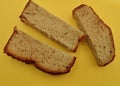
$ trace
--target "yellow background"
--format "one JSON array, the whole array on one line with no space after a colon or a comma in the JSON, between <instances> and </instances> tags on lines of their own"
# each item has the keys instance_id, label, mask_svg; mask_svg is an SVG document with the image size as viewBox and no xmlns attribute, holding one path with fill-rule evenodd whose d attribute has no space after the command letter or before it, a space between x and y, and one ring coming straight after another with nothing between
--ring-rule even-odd
<instances>
[{"instance_id":1,"label":"yellow background","mask_svg":"<svg viewBox=\"0 0 120 86\"><path fill-rule=\"evenodd\" d=\"M91 6L104 22L111 27L113 33L116 51L116 56L113 62L108 65L105 67L98 67L94 58L89 48L85 42L85 41L80 42L77 51L74 53L68 51L52 41L41 34L36 30L26 25L20 21L19 16L28 0L1 0L0 3L0 86L120 86L120 32L119 31L120 27L120 0L33 0L41 6L49 11L53 14L70 24L74 27L77 27L75 22L72 17L72 10L76 7L83 3L88 5ZM49 44L65 51L76 56L77 58L75 63L70 72L66 74L60 75L51 75L43 72L39 70L32 65L26 64L22 62L12 58L3 53L4 46L5 46L9 38L13 31L13 26L16 26L23 31L27 33L36 39Z\"/></svg>"}]
</instances>

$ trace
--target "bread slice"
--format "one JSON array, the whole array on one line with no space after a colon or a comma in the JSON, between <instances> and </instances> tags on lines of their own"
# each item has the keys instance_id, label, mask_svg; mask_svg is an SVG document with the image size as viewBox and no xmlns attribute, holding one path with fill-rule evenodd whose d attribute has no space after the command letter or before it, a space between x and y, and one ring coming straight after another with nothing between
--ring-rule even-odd
<instances>
[{"instance_id":1,"label":"bread slice","mask_svg":"<svg viewBox=\"0 0 120 86\"><path fill-rule=\"evenodd\" d=\"M97 62L98 65L100 66L104 66L111 62L112 61L113 61L115 54L115 50L113 37L110 27L107 26L98 16L91 7L90 7L86 5L83 4L79 6L73 10L73 16L77 23L79 27L87 36L86 40L88 43L92 51L96 58Z\"/></svg>"},{"instance_id":2,"label":"bread slice","mask_svg":"<svg viewBox=\"0 0 120 86\"><path fill-rule=\"evenodd\" d=\"M33 27L38 29L38 30L44 34L48 37L54 40L65 47L69 50L72 51L76 51L78 44L78 43L82 38L83 40L84 35L83 32L76 29L66 23L60 19L56 17L41 7L39 6L31 0L29 0L29 1L26 5L21 15L20 16L21 21L26 22L24 23L28 24Z\"/></svg>"},{"instance_id":3,"label":"bread slice","mask_svg":"<svg viewBox=\"0 0 120 86\"><path fill-rule=\"evenodd\" d=\"M4 52L16 59L23 61L27 63L32 63L38 68L45 72L47 72L53 74L63 74L69 72L71 67L72 67L76 59L77 58L73 56L62 51L50 46L45 44L41 42L36 40L25 33L19 30L18 31L16 27L15 27L14 31L12 35L4 49Z\"/></svg>"}]
</instances>

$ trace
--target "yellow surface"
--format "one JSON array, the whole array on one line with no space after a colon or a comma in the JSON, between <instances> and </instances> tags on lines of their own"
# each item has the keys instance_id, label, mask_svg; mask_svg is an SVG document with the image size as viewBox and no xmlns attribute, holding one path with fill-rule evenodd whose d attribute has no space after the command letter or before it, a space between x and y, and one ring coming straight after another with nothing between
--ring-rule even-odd
<instances>
[{"instance_id":1,"label":"yellow surface","mask_svg":"<svg viewBox=\"0 0 120 86\"><path fill-rule=\"evenodd\" d=\"M93 8L100 17L107 24L111 27L113 33L116 50L116 56L113 62L105 67L98 67L94 58L90 50L87 45L84 41L80 42L79 46L76 52L74 53L68 51L52 41L41 34L36 30L26 25L20 21L19 16L21 13L24 7L27 2L27 0L1 0L0 5L0 86L120 86L120 37L119 39L120 33L120 0L34 0L35 2L63 20L75 27L77 27L75 21L73 20L71 12L74 8L83 3L93 7ZM63 50L71 54L76 55L77 59L74 65L71 70L68 74L58 75L56 76L45 73L37 69L32 65L24 64L23 62L13 59L5 54L3 52L4 47L9 38L13 31L13 26L16 26L33 37L39 40L54 46Z\"/></svg>"}]
</instances>

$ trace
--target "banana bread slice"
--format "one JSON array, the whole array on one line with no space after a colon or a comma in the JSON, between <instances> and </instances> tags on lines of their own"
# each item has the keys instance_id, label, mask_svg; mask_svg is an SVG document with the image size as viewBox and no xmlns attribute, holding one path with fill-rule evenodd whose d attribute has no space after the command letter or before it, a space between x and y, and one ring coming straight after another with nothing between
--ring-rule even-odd
<instances>
[{"instance_id":1,"label":"banana bread slice","mask_svg":"<svg viewBox=\"0 0 120 86\"><path fill-rule=\"evenodd\" d=\"M88 44L96 58L97 62L98 65L100 66L104 66L111 62L111 60L112 62L115 56L115 50L113 37L112 32L109 26L106 25L98 16L91 7L90 7L86 5L83 4L79 6L73 10L73 16L77 23L79 27L84 33L86 36L87 34L86 40L88 43Z\"/></svg>"},{"instance_id":2,"label":"banana bread slice","mask_svg":"<svg viewBox=\"0 0 120 86\"><path fill-rule=\"evenodd\" d=\"M60 50L50 46L41 42L36 40L30 36L23 32L19 30L15 27L14 31L11 37L6 45L4 49L4 52L8 54L9 56L13 56L12 57L25 62L28 63L32 63L38 68L45 72L53 74L63 74L69 72L71 67L72 67L75 61L76 57L75 57Z\"/></svg>"},{"instance_id":3,"label":"banana bread slice","mask_svg":"<svg viewBox=\"0 0 120 86\"><path fill-rule=\"evenodd\" d=\"M44 34L48 37L54 40L58 43L65 47L69 50L74 52L75 51L76 51L78 44L78 43L82 38L83 40L84 35L83 32L76 29L66 23L62 20L53 15L43 8L39 6L31 0L29 0L29 1L26 5L21 15L20 16L21 21L26 23L27 24L28 24L33 27L38 29L40 32Z\"/></svg>"}]
</instances>

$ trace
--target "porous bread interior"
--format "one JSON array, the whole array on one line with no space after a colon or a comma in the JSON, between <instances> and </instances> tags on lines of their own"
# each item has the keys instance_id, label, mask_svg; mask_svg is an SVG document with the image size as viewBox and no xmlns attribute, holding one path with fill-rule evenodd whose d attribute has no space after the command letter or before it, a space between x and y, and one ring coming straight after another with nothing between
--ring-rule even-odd
<instances>
[{"instance_id":1,"label":"porous bread interior","mask_svg":"<svg viewBox=\"0 0 120 86\"><path fill-rule=\"evenodd\" d=\"M23 11L22 15L20 17L22 21L32 26L33 27L37 28L40 32L44 33L48 37L54 40L62 45L68 49L68 50L75 51L78 45L78 41L83 38L83 32L78 30L74 28L73 27L62 20L53 15L46 10L39 6L37 4L30 0L29 3L28 3Z\"/></svg>"},{"instance_id":2,"label":"porous bread interior","mask_svg":"<svg viewBox=\"0 0 120 86\"><path fill-rule=\"evenodd\" d=\"M77 23L79 27L87 36L86 41L88 42L89 46L91 49L96 58L97 62L97 63L99 66L103 66L107 64L112 61L115 55L114 41L113 40L112 33L109 27L105 24L104 23L97 15L93 10L91 7L84 5L79 6L81 7L76 8L73 12L73 16Z\"/></svg>"},{"instance_id":3,"label":"porous bread interior","mask_svg":"<svg viewBox=\"0 0 120 86\"><path fill-rule=\"evenodd\" d=\"M70 71L70 69L72 66L75 60L75 57L70 55L71 54L68 54L63 51L57 49L41 42L36 40L29 36L25 33L19 30L15 29L13 34L5 48L4 52L13 57L14 58L27 62L33 62L37 68L38 68L44 71L49 73L56 74L66 73Z\"/></svg>"}]
</instances>

